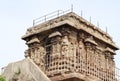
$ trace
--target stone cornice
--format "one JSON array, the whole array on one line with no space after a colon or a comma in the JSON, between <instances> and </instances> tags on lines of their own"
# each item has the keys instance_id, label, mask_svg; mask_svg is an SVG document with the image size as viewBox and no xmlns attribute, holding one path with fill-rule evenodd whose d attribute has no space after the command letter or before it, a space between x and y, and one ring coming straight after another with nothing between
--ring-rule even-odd
<instances>
[{"instance_id":1,"label":"stone cornice","mask_svg":"<svg viewBox=\"0 0 120 81\"><path fill-rule=\"evenodd\" d=\"M97 27L81 17L76 14L72 12L69 13L56 18L50 20L35 26L28 29L27 30L26 34L23 36L22 35L22 39L24 39L24 40L30 36L35 35L33 34L37 34L50 29L55 28L59 26L67 24L79 30L83 30L92 35L96 38L110 45L116 50L117 50L119 49L112 40L112 39L108 34Z\"/></svg>"}]
</instances>

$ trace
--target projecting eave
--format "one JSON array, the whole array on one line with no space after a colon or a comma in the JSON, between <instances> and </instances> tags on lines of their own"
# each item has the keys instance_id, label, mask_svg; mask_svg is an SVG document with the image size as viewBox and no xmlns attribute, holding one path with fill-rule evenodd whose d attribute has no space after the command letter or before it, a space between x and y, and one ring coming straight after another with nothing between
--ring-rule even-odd
<instances>
[{"instance_id":1,"label":"projecting eave","mask_svg":"<svg viewBox=\"0 0 120 81\"><path fill-rule=\"evenodd\" d=\"M110 45L110 47L111 45L113 49L117 50L119 49L112 40L112 39L108 34L89 22L78 15L72 12L68 13L64 15L58 17L45 22L38 25L32 27L28 29L27 30L26 34L23 36L22 37L23 41L24 40L29 37L31 36L42 32L45 31L58 27L63 26L61 25L66 25L66 24L79 30L81 30L85 31L93 36L98 39Z\"/></svg>"},{"instance_id":2,"label":"projecting eave","mask_svg":"<svg viewBox=\"0 0 120 81\"><path fill-rule=\"evenodd\" d=\"M27 33L21 37L23 40L26 40L26 38L28 38L31 36L35 35L47 30L46 31L52 29L52 28L60 27L60 26L68 24L68 21L67 20L63 22L62 21L58 23L54 23L54 25L52 26L51 25L48 25L44 27L41 27L41 25L34 26L36 27L36 29L33 29L31 28L30 30L32 30L32 32L28 32L29 29L27 30ZM39 28L37 29L37 27L41 27L39 31ZM34 27L33 27L34 28ZM34 31L33 31L34 30Z\"/></svg>"}]
</instances>

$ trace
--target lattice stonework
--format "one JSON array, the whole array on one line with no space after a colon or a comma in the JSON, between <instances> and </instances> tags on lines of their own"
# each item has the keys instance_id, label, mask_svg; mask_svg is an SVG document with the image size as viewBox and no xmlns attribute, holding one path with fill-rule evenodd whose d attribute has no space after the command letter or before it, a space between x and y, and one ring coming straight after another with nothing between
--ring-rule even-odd
<instances>
[{"instance_id":1,"label":"lattice stonework","mask_svg":"<svg viewBox=\"0 0 120 81\"><path fill-rule=\"evenodd\" d=\"M26 39L26 43L28 46L28 50L25 51L25 57L27 58L31 58L42 70L49 77L54 81L58 81L58 80L62 81L68 77L67 75L74 73L77 73L84 77L77 77L75 78L79 78L82 80L77 80L77 79L74 81L92 81L90 80L86 80L85 76L92 79L96 81L117 81L117 79L115 75L115 67L114 58L115 52L118 48L116 47L114 43L108 35L104 32L95 27L88 22L72 12L56 18L50 21L41 24L36 26L29 29L28 30L26 35L22 37L25 41ZM63 79L59 78L61 76L62 78ZM62 75L64 75L64 77L62 77Z\"/></svg>"}]
</instances>

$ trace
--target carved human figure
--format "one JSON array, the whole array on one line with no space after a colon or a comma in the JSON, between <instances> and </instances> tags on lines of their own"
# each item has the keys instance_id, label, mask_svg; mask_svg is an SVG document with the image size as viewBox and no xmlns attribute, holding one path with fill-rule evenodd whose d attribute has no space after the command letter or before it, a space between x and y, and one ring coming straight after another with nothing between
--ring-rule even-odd
<instances>
[{"instance_id":1,"label":"carved human figure","mask_svg":"<svg viewBox=\"0 0 120 81\"><path fill-rule=\"evenodd\" d=\"M45 59L45 52L46 54L44 47L41 46L37 48L37 51L35 57L36 55L35 59L35 63L41 67L42 68L44 68L45 61L44 57Z\"/></svg>"},{"instance_id":2,"label":"carved human figure","mask_svg":"<svg viewBox=\"0 0 120 81\"><path fill-rule=\"evenodd\" d=\"M78 46L78 55L83 57L84 58L86 53L84 45L82 41L79 41Z\"/></svg>"},{"instance_id":3,"label":"carved human figure","mask_svg":"<svg viewBox=\"0 0 120 81\"><path fill-rule=\"evenodd\" d=\"M61 38L59 37L57 37L56 51L58 53L60 53L60 47L61 49L60 42Z\"/></svg>"},{"instance_id":4,"label":"carved human figure","mask_svg":"<svg viewBox=\"0 0 120 81\"><path fill-rule=\"evenodd\" d=\"M67 36L64 36L62 39L61 45L62 47L61 46L62 56L68 56L69 49L68 45L69 47L69 41Z\"/></svg>"},{"instance_id":5,"label":"carved human figure","mask_svg":"<svg viewBox=\"0 0 120 81\"><path fill-rule=\"evenodd\" d=\"M42 47L39 47L40 51L39 49L40 54L39 58L40 58L42 64L44 64L44 60L45 54L46 53L44 47L40 46Z\"/></svg>"}]
</instances>

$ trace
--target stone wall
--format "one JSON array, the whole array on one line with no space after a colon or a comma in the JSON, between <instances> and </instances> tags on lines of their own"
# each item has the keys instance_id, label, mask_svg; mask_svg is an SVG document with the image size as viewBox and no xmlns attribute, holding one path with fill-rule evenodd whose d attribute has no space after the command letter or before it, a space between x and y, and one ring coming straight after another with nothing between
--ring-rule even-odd
<instances>
[{"instance_id":1,"label":"stone wall","mask_svg":"<svg viewBox=\"0 0 120 81\"><path fill-rule=\"evenodd\" d=\"M24 60L13 63L10 63L5 69L2 75L6 78L6 81L52 81L39 69L41 68L37 68L39 67L35 65L37 64L33 64L35 63L31 61L33 60L31 60L27 58L28 59L24 59Z\"/></svg>"}]
</instances>

